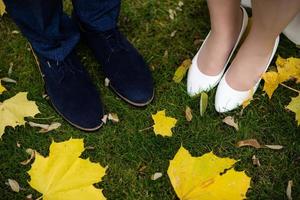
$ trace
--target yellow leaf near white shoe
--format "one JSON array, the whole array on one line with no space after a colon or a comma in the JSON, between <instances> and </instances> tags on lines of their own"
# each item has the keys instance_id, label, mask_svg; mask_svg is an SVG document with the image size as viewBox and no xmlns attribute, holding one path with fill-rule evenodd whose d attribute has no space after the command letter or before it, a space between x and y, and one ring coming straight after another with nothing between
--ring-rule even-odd
<instances>
[{"instance_id":1,"label":"yellow leaf near white shoe","mask_svg":"<svg viewBox=\"0 0 300 200\"><path fill-rule=\"evenodd\" d=\"M296 121L298 122L298 125L300 125L300 93L297 97L293 98L292 99L292 100L286 108L295 113L296 117Z\"/></svg>"}]
</instances>

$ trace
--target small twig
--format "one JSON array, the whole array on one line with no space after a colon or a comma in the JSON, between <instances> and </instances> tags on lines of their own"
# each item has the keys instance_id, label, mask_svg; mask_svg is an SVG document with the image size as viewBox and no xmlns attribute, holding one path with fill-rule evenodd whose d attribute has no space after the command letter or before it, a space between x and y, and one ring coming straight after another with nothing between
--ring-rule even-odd
<instances>
[{"instance_id":1,"label":"small twig","mask_svg":"<svg viewBox=\"0 0 300 200\"><path fill-rule=\"evenodd\" d=\"M139 132L142 132L150 129L154 127L152 126L150 127L149 127L139 130Z\"/></svg>"},{"instance_id":2,"label":"small twig","mask_svg":"<svg viewBox=\"0 0 300 200\"><path fill-rule=\"evenodd\" d=\"M300 93L300 91L286 85L287 84L280 83L281 86L282 84L282 86L287 88L295 92Z\"/></svg>"}]
</instances>

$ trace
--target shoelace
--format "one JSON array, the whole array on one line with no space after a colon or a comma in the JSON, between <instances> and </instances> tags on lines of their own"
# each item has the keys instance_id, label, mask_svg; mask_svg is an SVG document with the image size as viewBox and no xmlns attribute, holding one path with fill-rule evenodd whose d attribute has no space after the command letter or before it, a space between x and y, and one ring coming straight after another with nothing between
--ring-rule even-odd
<instances>
[{"instance_id":1,"label":"shoelace","mask_svg":"<svg viewBox=\"0 0 300 200\"><path fill-rule=\"evenodd\" d=\"M61 77L59 79L59 83L61 84L65 78L66 74L70 74L70 73L74 75L77 72L82 72L81 70L75 67L71 58L67 57L62 61L47 61L48 67L50 68L54 68L58 71L57 72L61 74Z\"/></svg>"},{"instance_id":2,"label":"shoelace","mask_svg":"<svg viewBox=\"0 0 300 200\"><path fill-rule=\"evenodd\" d=\"M107 34L105 38L106 39L109 46L111 50L111 51L107 59L107 62L109 62L111 57L113 53L123 51L128 51L128 50L125 45L122 39L121 34L116 28L108 33Z\"/></svg>"}]
</instances>

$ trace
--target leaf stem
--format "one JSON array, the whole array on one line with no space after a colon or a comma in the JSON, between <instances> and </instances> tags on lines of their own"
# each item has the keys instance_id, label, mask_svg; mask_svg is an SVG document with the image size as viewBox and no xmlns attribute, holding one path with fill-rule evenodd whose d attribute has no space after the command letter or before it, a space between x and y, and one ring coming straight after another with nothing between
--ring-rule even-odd
<instances>
[{"instance_id":1,"label":"leaf stem","mask_svg":"<svg viewBox=\"0 0 300 200\"><path fill-rule=\"evenodd\" d=\"M279 84L282 85L282 86L287 88L291 90L300 94L300 91L295 89L291 87L286 85L287 84L281 83Z\"/></svg>"},{"instance_id":2,"label":"leaf stem","mask_svg":"<svg viewBox=\"0 0 300 200\"><path fill-rule=\"evenodd\" d=\"M139 130L139 132L142 132L150 129L154 127L152 126L150 127L149 127Z\"/></svg>"},{"instance_id":3,"label":"leaf stem","mask_svg":"<svg viewBox=\"0 0 300 200\"><path fill-rule=\"evenodd\" d=\"M39 200L43 198L43 196L40 196L40 197L35 200Z\"/></svg>"}]
</instances>

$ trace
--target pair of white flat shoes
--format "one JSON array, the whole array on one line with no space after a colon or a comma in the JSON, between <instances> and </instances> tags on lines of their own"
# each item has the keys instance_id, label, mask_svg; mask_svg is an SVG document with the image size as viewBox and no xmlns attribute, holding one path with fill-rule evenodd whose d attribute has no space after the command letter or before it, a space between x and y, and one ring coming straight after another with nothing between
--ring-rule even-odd
<instances>
[{"instance_id":1,"label":"pair of white flat shoes","mask_svg":"<svg viewBox=\"0 0 300 200\"><path fill-rule=\"evenodd\" d=\"M207 37L203 43L200 49L194 58L191 66L188 73L187 84L187 91L190 96L196 96L202 92L206 92L218 85L218 86L215 98L215 107L216 111L222 113L230 111L242 105L244 101L250 98L254 94L258 87L261 79L249 90L245 91L239 91L234 89L230 87L225 78L226 76L226 69L232 57L234 52L239 44L246 29L248 24L248 16L246 11L242 6L243 15L243 21L241 30L238 38L235 45L230 54L222 70L218 75L212 76L207 75L201 72L198 67L197 60L202 48L203 48L209 35L209 33ZM265 70L266 72L274 56L278 46L279 40L279 36L276 40L271 56L268 62L265 66Z\"/></svg>"}]
</instances>

